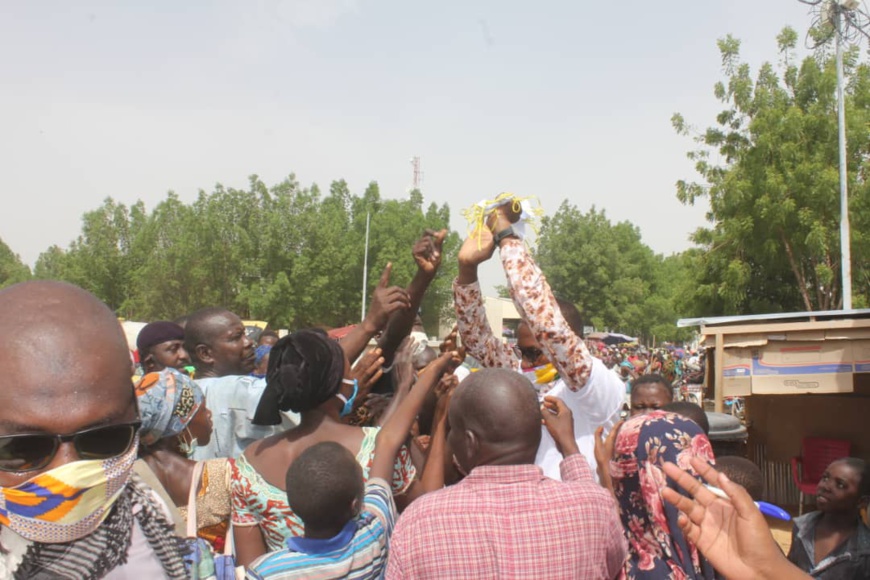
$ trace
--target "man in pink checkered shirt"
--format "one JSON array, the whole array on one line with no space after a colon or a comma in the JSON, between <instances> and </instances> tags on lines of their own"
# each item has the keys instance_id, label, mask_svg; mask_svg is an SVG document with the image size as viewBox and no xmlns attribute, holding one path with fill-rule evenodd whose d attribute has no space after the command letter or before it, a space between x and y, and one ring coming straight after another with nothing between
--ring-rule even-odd
<instances>
[{"instance_id":1,"label":"man in pink checkered shirt","mask_svg":"<svg viewBox=\"0 0 870 580\"><path fill-rule=\"evenodd\" d=\"M450 433L449 442L459 467L469 475L460 483L419 498L403 513L391 538L387 580L448 578L453 579L565 579L610 580L620 575L626 555L626 545L615 503L611 495L594 481L590 467L579 451L574 437L571 411L560 398L547 397L541 410L535 390L525 377L506 369L486 369L468 376L456 390L449 408ZM561 467L562 482L547 478L534 462L541 438L541 416L564 457Z\"/></svg>"}]
</instances>

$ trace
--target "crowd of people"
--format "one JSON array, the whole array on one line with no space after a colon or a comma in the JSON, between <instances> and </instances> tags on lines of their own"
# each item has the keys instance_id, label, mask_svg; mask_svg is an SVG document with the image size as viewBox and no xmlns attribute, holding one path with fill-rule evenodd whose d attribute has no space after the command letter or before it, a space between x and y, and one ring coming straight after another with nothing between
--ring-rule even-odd
<instances>
[{"instance_id":1,"label":"crowd of people","mask_svg":"<svg viewBox=\"0 0 870 580\"><path fill-rule=\"evenodd\" d=\"M436 350L420 340L418 309L441 264L444 232L427 231L411 250L418 270L407 288L390 286L390 265L381 276L366 317L338 342L321 329L300 329L285 336L263 331L254 344L237 314L214 306L175 320L151 322L139 333L137 369L115 315L94 296L75 286L51 281L25 282L0 291L0 358L7 384L0 392L0 578L71 579L220 578L283 579L298 578L580 578L585 579L870 578L870 530L867 526L870 470L863 460L848 457L831 464L819 485L818 510L797 520L790 554L782 554L754 503L759 491L738 485L743 463L723 461L719 473L701 407L673 402L671 375L682 357L673 352L588 348L577 307L556 297L522 241L517 212L510 202L495 208L459 249L459 272L453 286L457 328ZM520 318L514 345L494 336L487 319L477 272L497 251ZM631 365L629 418L621 420L626 392L625 364ZM471 373L462 363L468 354L484 367Z\"/></svg>"}]
</instances>

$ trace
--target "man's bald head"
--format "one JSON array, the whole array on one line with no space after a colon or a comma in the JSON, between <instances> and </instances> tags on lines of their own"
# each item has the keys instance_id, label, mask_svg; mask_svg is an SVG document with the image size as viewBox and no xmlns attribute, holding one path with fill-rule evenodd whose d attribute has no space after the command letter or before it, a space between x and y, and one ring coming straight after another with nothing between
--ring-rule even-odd
<instances>
[{"instance_id":1,"label":"man's bald head","mask_svg":"<svg viewBox=\"0 0 870 580\"><path fill-rule=\"evenodd\" d=\"M537 394L529 381L519 373L503 369L485 369L469 375L457 388L451 400L449 412L451 446L462 467L467 470L480 465L533 463L541 436L541 415Z\"/></svg>"},{"instance_id":2,"label":"man's bald head","mask_svg":"<svg viewBox=\"0 0 870 580\"><path fill-rule=\"evenodd\" d=\"M131 382L131 360L125 337L115 314L93 295L73 285L52 281L32 281L15 285L0 291L0 367L4 372L4 384L0 392L0 434L6 435L26 432L71 433L93 426L135 420L136 409ZM48 469L76 458L67 444L66 456L61 450ZM1 474L0 485L9 485L10 474Z\"/></svg>"}]
</instances>

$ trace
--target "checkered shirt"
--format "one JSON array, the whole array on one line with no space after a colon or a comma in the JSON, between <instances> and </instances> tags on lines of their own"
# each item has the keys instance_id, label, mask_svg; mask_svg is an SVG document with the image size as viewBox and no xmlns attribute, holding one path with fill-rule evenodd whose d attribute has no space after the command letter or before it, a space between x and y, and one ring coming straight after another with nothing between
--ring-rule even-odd
<instances>
[{"instance_id":1,"label":"checkered shirt","mask_svg":"<svg viewBox=\"0 0 870 580\"><path fill-rule=\"evenodd\" d=\"M390 580L409 579L560 579L611 580L620 574L626 555L626 545L615 502L609 493L594 482L590 468L581 454L573 454L561 463L562 482L544 477L540 468L533 465L493 466L476 467L461 483L417 499L400 518L391 542L386 578Z\"/></svg>"}]
</instances>

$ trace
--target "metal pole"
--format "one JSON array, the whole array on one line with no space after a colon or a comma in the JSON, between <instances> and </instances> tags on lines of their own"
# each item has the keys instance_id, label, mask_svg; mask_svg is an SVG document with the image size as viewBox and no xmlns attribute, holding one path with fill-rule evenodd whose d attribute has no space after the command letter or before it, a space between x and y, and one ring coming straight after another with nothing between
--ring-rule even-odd
<instances>
[{"instance_id":1,"label":"metal pole","mask_svg":"<svg viewBox=\"0 0 870 580\"><path fill-rule=\"evenodd\" d=\"M362 313L361 320L365 319L366 311L367 285L367 268L368 258L369 240L370 218L370 213L367 211L365 241L364 262L363 278L362 287Z\"/></svg>"},{"instance_id":2,"label":"metal pole","mask_svg":"<svg viewBox=\"0 0 870 580\"><path fill-rule=\"evenodd\" d=\"M837 80L839 142L840 198L840 206L841 210L840 225L841 262L842 280L843 309L848 310L852 309L852 287L851 264L850 235L847 177L846 136L845 106L844 97L842 29L842 17L839 6L834 7L836 34L836 58Z\"/></svg>"}]
</instances>

